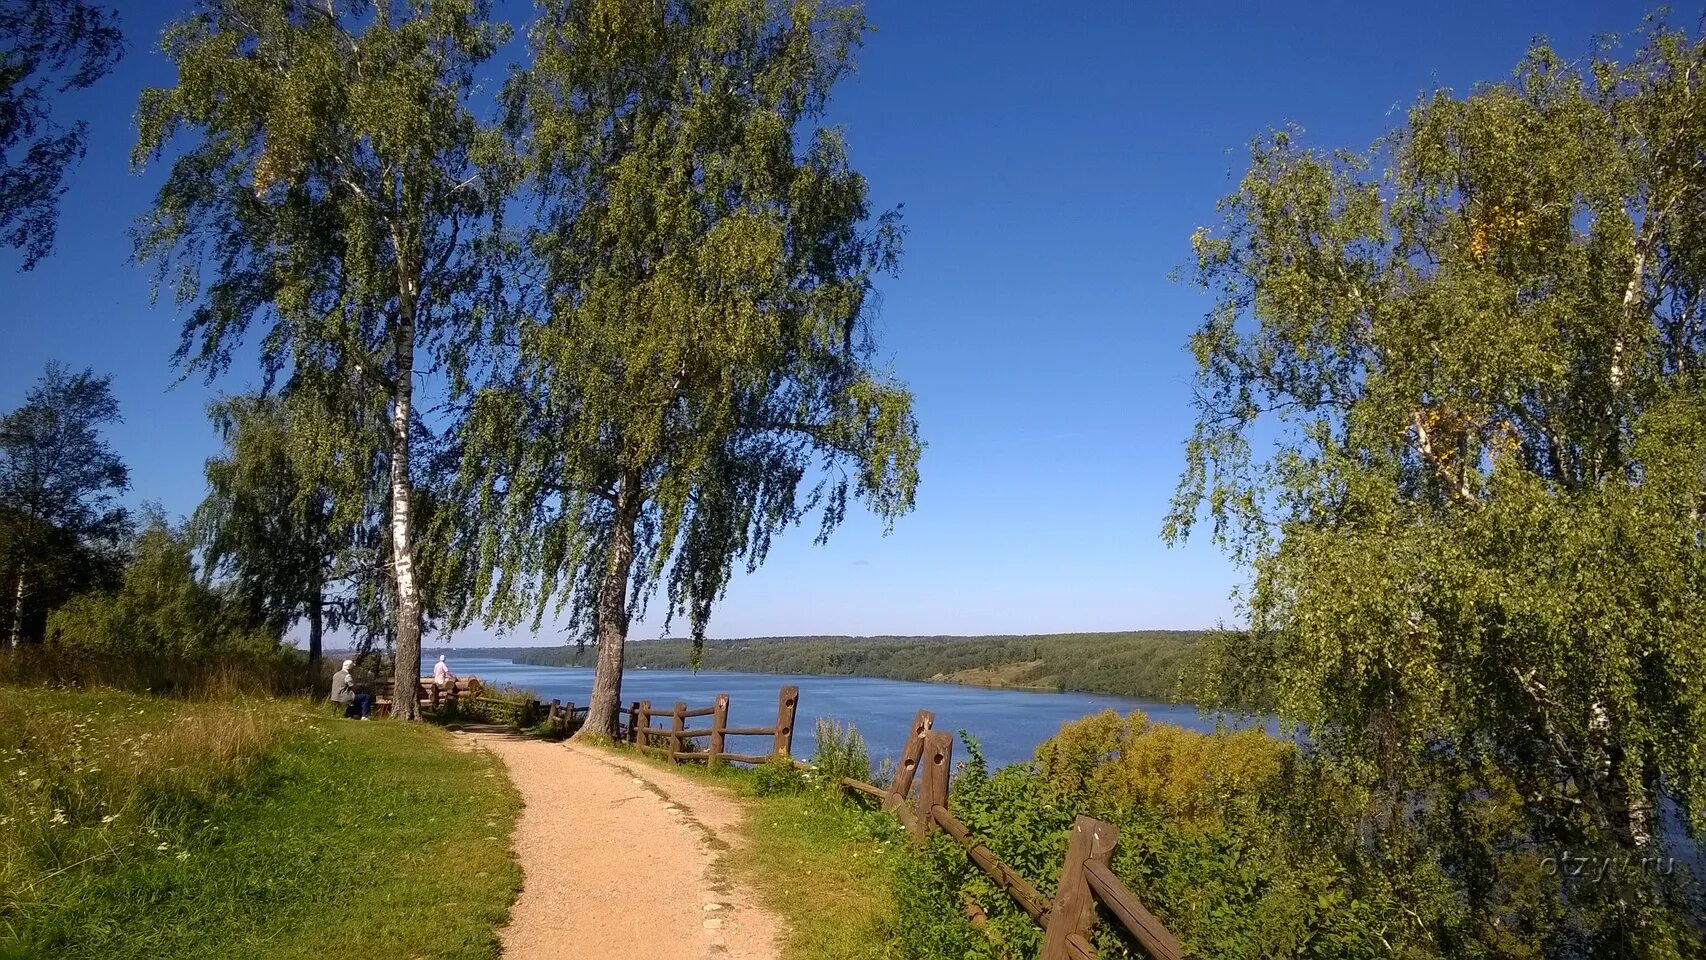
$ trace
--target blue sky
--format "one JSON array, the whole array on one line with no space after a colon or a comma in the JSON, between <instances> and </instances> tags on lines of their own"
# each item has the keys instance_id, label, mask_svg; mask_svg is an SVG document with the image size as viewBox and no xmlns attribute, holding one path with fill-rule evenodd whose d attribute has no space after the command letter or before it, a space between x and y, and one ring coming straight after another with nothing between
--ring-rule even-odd
<instances>
[{"instance_id":1,"label":"blue sky","mask_svg":"<svg viewBox=\"0 0 1706 960\"><path fill-rule=\"evenodd\" d=\"M1169 550L1158 535L1191 425L1187 339L1208 303L1168 274L1188 256L1188 238L1240 175L1251 136L1293 122L1313 145L1361 147L1395 124L1419 91L1506 77L1533 36L1545 35L1574 57L1600 32L1632 33L1644 8L1611 2L1281 4L872 0L867 6L876 28L830 110L881 208L903 204L908 236L901 275L881 282L880 353L913 389L926 448L917 508L885 537L879 524L855 513L826 547L813 546L810 526L785 536L758 574L738 577L712 620L712 635L1005 633L1198 627L1236 621L1228 593L1244 578L1203 538ZM173 79L154 46L161 27L184 3L120 2L131 55L95 89L61 98L62 115L91 121L91 147L65 199L57 253L28 274L16 273L16 255L0 252L0 410L15 407L50 358L111 373L126 420L110 437L133 471L133 501L157 500L172 514L188 513L203 495L202 462L218 448L202 410L215 393L254 387L253 373L239 370L214 388L178 379L169 364L180 321L170 304L150 306L150 271L129 262L128 225L150 202L164 166L133 176L128 167L137 90ZM511 2L500 10L519 26L529 7ZM1678 5L1675 22L1692 26L1700 13ZM657 617L634 636L658 635Z\"/></svg>"}]
</instances>

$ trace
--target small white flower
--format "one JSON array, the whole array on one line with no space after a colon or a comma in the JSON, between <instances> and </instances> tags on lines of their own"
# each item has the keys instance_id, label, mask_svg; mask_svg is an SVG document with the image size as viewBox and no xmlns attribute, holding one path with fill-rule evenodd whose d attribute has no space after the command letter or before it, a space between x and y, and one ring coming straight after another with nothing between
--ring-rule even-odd
<instances>
[{"instance_id":1,"label":"small white flower","mask_svg":"<svg viewBox=\"0 0 1706 960\"><path fill-rule=\"evenodd\" d=\"M67 823L68 821L64 811L58 808L55 808L50 822L56 825L62 825Z\"/></svg>"},{"instance_id":2,"label":"small white flower","mask_svg":"<svg viewBox=\"0 0 1706 960\"><path fill-rule=\"evenodd\" d=\"M101 820L101 824L107 824L119 819L119 814L110 814L105 816Z\"/></svg>"}]
</instances>

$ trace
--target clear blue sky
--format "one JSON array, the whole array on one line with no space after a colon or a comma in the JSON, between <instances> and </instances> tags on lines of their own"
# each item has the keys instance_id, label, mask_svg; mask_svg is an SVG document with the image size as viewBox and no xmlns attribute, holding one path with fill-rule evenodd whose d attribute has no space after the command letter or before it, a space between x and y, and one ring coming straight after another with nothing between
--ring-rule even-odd
<instances>
[{"instance_id":1,"label":"clear blue sky","mask_svg":"<svg viewBox=\"0 0 1706 960\"><path fill-rule=\"evenodd\" d=\"M1634 31L1644 8L1615 2L1326 4L871 0L876 30L831 108L880 207L903 204L909 234L900 277L882 281L881 352L913 389L926 448L917 508L886 537L870 518L853 514L827 547L813 547L810 528L786 536L757 575L737 577L712 622L713 636L807 633L1010 633L1208 626L1233 620L1229 591L1243 579L1204 539L1170 550L1157 537L1190 426L1187 339L1207 305L1193 289L1167 278L1244 166L1244 146L1254 134L1291 121L1317 146L1362 146L1393 125L1420 90L1506 77L1532 37L1546 34L1568 55L1580 55L1596 33ZM172 81L155 45L160 27L186 3L121 2L131 55L92 91L62 98L62 111L91 121L90 154L71 180L56 254L28 274L16 273L16 256L0 253L0 410L14 407L50 358L111 372L126 420L110 437L133 471L133 501L157 500L172 514L187 514L203 495L202 462L218 448L202 411L215 391L196 381L176 385L169 363L180 321L170 305L149 306L150 272L129 262L128 225L149 203L163 168L132 176L128 166L137 90ZM249 389L255 378L239 370L221 388ZM1678 4L1676 22L1692 26L1700 12ZM513 23L527 17L526 3L501 8ZM637 637L657 635L657 623L636 625Z\"/></svg>"}]
</instances>

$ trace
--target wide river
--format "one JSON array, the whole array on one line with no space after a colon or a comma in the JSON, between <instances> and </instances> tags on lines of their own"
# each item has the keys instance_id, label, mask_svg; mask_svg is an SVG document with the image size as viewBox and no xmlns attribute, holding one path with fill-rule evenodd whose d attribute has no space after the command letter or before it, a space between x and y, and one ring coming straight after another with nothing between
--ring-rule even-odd
<instances>
[{"instance_id":1,"label":"wide river","mask_svg":"<svg viewBox=\"0 0 1706 960\"><path fill-rule=\"evenodd\" d=\"M730 726L761 727L773 724L779 687L792 683L801 689L792 754L808 759L815 750L814 721L821 716L855 726L866 739L874 763L897 754L918 708L934 710L936 729L970 732L980 743L992 767L1030 759L1037 745L1057 732L1061 724L1108 708L1124 714L1141 709L1151 720L1204 731L1214 728L1215 720L1192 706L1093 694L991 689L955 684L887 680L879 678L650 669L630 670L623 677L622 703L650 699L654 709L668 709L679 699L691 708L708 706L717 693L730 694ZM541 699L585 704L590 697L591 668L526 665L503 659L452 654L449 663L456 673L531 691ZM736 738L730 749L763 753L769 747L758 738ZM707 721L695 719L689 726L704 726Z\"/></svg>"}]
</instances>

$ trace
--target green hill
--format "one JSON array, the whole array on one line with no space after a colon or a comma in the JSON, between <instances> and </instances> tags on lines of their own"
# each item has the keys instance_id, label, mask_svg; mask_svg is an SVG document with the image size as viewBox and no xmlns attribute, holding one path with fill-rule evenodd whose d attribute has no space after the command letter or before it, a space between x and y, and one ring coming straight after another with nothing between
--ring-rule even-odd
<instances>
[{"instance_id":1,"label":"green hill","mask_svg":"<svg viewBox=\"0 0 1706 960\"><path fill-rule=\"evenodd\" d=\"M745 672L862 676L965 683L987 686L1079 691L1161 699L1175 695L1181 672L1199 657L1207 631L1135 631L1131 632L1003 636L858 637L848 636L808 636L707 640L701 668ZM690 644L685 639L630 641L625 654L628 667L683 668L689 666ZM593 666L594 648L572 646L494 650L522 663L559 666Z\"/></svg>"}]
</instances>

